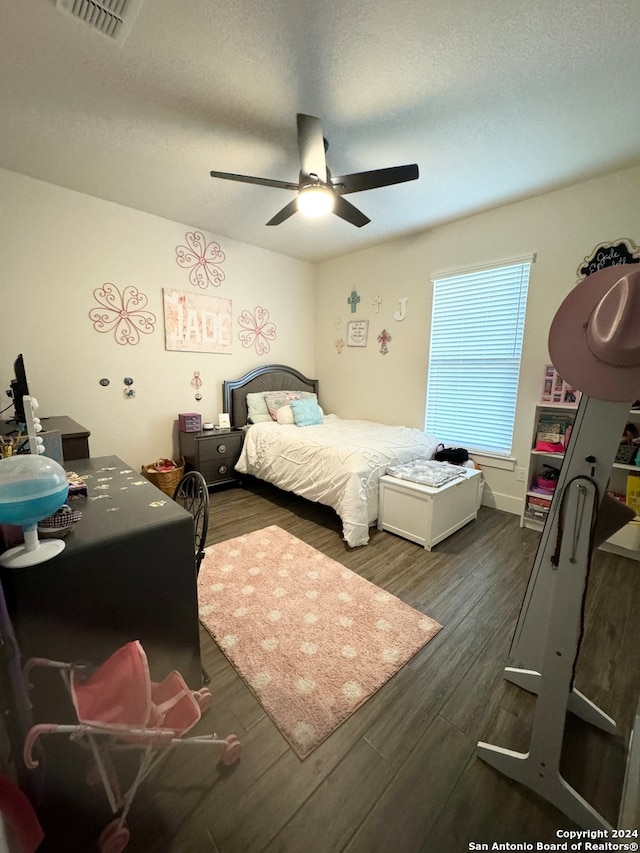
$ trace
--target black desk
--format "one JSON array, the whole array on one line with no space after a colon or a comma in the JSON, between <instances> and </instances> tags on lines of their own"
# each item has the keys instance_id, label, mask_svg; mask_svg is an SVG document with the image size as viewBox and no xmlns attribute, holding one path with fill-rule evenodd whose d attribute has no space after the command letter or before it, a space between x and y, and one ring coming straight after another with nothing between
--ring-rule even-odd
<instances>
[{"instance_id":1,"label":"black desk","mask_svg":"<svg viewBox=\"0 0 640 853\"><path fill-rule=\"evenodd\" d=\"M64 461L79 459L85 459L89 457L89 448L88 439L91 433L83 426L66 416L54 416L41 419L43 431L57 431L61 433L63 455ZM0 421L0 435L9 435L15 431L17 424L13 421Z\"/></svg>"},{"instance_id":2,"label":"black desk","mask_svg":"<svg viewBox=\"0 0 640 853\"><path fill-rule=\"evenodd\" d=\"M99 664L124 643L138 638L147 652L153 680L161 680L172 669L178 670L193 689L202 685L192 516L116 456L65 462L66 469L87 477L88 498L73 499L71 507L81 509L83 516L66 538L64 551L48 562L22 569L3 569L2 580L7 604L23 659L36 656L66 661L85 660Z\"/></svg>"}]
</instances>

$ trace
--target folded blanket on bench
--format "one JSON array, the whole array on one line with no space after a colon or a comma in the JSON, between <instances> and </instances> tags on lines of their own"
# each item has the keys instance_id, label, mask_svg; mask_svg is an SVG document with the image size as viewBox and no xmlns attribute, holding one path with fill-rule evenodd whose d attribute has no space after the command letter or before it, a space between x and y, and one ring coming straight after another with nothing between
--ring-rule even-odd
<instances>
[{"instance_id":1,"label":"folded blanket on bench","mask_svg":"<svg viewBox=\"0 0 640 853\"><path fill-rule=\"evenodd\" d=\"M465 478L465 468L448 463L418 459L412 462L388 467L386 473L391 476L434 488L440 487L457 478Z\"/></svg>"}]
</instances>

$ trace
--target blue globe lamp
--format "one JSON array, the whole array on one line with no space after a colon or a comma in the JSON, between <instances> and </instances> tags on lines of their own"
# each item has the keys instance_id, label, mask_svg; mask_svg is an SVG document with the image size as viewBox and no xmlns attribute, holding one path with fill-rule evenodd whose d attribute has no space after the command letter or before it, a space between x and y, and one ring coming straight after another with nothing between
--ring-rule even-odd
<instances>
[{"instance_id":1,"label":"blue globe lamp","mask_svg":"<svg viewBox=\"0 0 640 853\"><path fill-rule=\"evenodd\" d=\"M69 485L64 468L53 460L43 456L29 455L17 455L0 460L0 523L23 527L24 544L10 549L0 555L0 565L11 568L20 568L38 564L54 557L64 549L66 543L57 539L38 540L37 523L52 514L65 503L68 495Z\"/></svg>"}]
</instances>

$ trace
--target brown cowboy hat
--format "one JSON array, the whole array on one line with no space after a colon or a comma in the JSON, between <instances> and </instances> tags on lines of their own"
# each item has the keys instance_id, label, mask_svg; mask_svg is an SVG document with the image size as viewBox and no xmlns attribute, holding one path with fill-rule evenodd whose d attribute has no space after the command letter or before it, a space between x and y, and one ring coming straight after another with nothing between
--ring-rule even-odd
<instances>
[{"instance_id":1,"label":"brown cowboy hat","mask_svg":"<svg viewBox=\"0 0 640 853\"><path fill-rule=\"evenodd\" d=\"M552 322L548 343L551 360L562 379L589 396L607 401L630 402L640 399L640 264L607 267L588 276L571 291L560 306Z\"/></svg>"}]
</instances>

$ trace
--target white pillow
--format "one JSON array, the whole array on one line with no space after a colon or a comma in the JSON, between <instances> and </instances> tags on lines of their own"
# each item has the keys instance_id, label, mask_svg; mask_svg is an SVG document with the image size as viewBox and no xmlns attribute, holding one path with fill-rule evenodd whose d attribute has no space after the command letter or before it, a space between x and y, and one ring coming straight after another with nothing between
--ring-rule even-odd
<instances>
[{"instance_id":1,"label":"white pillow","mask_svg":"<svg viewBox=\"0 0 640 853\"><path fill-rule=\"evenodd\" d=\"M277 424L288 424L293 425L295 422L292 408L290 404L284 405L278 408L277 413Z\"/></svg>"},{"instance_id":2,"label":"white pillow","mask_svg":"<svg viewBox=\"0 0 640 853\"><path fill-rule=\"evenodd\" d=\"M251 392L246 395L248 422L251 423L265 422L273 420L268 410L265 398L265 392Z\"/></svg>"}]
</instances>

